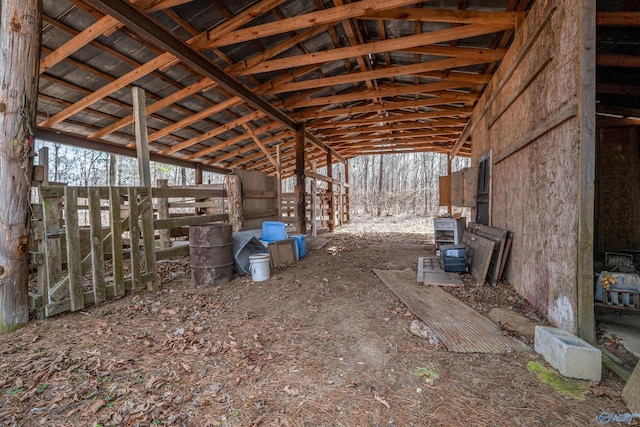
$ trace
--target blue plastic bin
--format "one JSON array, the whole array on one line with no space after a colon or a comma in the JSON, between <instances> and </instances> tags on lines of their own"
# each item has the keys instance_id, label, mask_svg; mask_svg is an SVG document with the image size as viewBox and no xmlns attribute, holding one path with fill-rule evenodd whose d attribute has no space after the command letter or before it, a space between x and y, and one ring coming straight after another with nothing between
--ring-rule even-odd
<instances>
[{"instance_id":1,"label":"blue plastic bin","mask_svg":"<svg viewBox=\"0 0 640 427\"><path fill-rule=\"evenodd\" d=\"M287 239L287 236L285 223L281 222L269 221L264 221L262 225L262 237L259 239L266 242L275 242L275 241Z\"/></svg>"},{"instance_id":2,"label":"blue plastic bin","mask_svg":"<svg viewBox=\"0 0 640 427\"><path fill-rule=\"evenodd\" d=\"M298 258L303 258L306 254L306 241L307 235L301 234L293 234L288 236L291 238L295 238L298 250Z\"/></svg>"}]
</instances>

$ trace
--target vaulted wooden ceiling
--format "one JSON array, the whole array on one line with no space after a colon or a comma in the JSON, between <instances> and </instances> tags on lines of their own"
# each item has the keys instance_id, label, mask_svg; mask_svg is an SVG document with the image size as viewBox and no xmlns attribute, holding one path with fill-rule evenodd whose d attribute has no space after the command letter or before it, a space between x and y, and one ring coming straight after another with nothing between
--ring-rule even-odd
<instances>
[{"instance_id":1,"label":"vaulted wooden ceiling","mask_svg":"<svg viewBox=\"0 0 640 427\"><path fill-rule=\"evenodd\" d=\"M468 121L471 111L505 54L515 29L534 0L446 0L418 2L408 0L132 0L130 5L122 0L44 0L37 135L113 151L134 147L131 86L146 89L150 148L157 158L171 158L226 169L238 167L274 173L277 145L280 149L285 177L293 173L295 131L303 123L310 143L306 154L321 165L326 161L325 149L331 148L335 159L347 159L358 155L430 151L448 154ZM471 148L468 142L457 154L468 157Z\"/></svg>"}]
</instances>

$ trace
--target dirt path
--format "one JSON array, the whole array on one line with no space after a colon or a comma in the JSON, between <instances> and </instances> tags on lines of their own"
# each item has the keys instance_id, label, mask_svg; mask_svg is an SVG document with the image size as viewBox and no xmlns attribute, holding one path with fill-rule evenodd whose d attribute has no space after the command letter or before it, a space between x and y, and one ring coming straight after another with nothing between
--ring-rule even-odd
<instances>
[{"instance_id":1,"label":"dirt path","mask_svg":"<svg viewBox=\"0 0 640 427\"><path fill-rule=\"evenodd\" d=\"M0 425L82 426L86 425L301 426L499 426L599 425L598 416L604 411L616 414L628 412L616 395L623 385L606 370L599 390L608 391L599 398L589 393L584 401L565 399L526 370L528 361L542 361L536 354L524 352L498 355L456 354L442 351L406 331L413 317L372 272L372 268L391 269L416 268L417 257L433 253L432 238L424 232L427 219L388 219L384 221L364 220L325 237L332 241L289 268L276 271L267 282L255 283L242 276L221 287L193 286L187 278L164 284L160 293L141 292L88 310L33 323L15 334L0 337ZM508 306L518 303L507 287L470 293L469 304L482 311L496 304ZM432 386L413 374L417 368L430 368L440 375Z\"/></svg>"}]
</instances>

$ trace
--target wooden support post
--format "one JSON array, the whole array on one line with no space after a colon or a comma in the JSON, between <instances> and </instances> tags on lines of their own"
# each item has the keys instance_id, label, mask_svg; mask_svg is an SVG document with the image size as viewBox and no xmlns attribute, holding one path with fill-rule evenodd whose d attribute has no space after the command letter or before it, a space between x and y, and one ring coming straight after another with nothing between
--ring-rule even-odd
<instances>
[{"instance_id":1,"label":"wooden support post","mask_svg":"<svg viewBox=\"0 0 640 427\"><path fill-rule=\"evenodd\" d=\"M343 188L344 188L342 184L342 172L339 172L338 177L339 182L338 187L338 192L339 196L338 203L338 226L342 226L343 224L344 215L343 210Z\"/></svg>"},{"instance_id":2,"label":"wooden support post","mask_svg":"<svg viewBox=\"0 0 640 427\"><path fill-rule=\"evenodd\" d=\"M317 174L316 165L316 160L312 160L312 166L313 178L311 181L311 233L314 238L317 234L317 185L316 172Z\"/></svg>"},{"instance_id":3,"label":"wooden support post","mask_svg":"<svg viewBox=\"0 0 640 427\"><path fill-rule=\"evenodd\" d=\"M130 255L131 267L132 289L136 290L140 288L142 284L141 273L141 256L139 239L140 229L138 219L139 215L138 196L138 192L136 188L130 187L128 190L129 212Z\"/></svg>"},{"instance_id":4,"label":"wooden support post","mask_svg":"<svg viewBox=\"0 0 640 427\"><path fill-rule=\"evenodd\" d=\"M148 289L151 291L158 291L158 282L156 272L155 239L153 225L153 212L151 182L149 146L147 128L145 97L145 93L144 89L137 87L132 87L134 126L136 141L136 147L141 185L146 188L148 193L147 197L149 202L139 213L141 215L144 249L146 273L153 273L153 277L148 283ZM139 208L141 205L137 199L136 203Z\"/></svg>"},{"instance_id":5,"label":"wooden support post","mask_svg":"<svg viewBox=\"0 0 640 427\"><path fill-rule=\"evenodd\" d=\"M67 262L69 278L69 291L70 295L71 311L76 311L84 308L83 279L81 264L80 241L78 218L77 187L65 187L64 207L65 219L65 230L67 257Z\"/></svg>"},{"instance_id":6,"label":"wooden support post","mask_svg":"<svg viewBox=\"0 0 640 427\"><path fill-rule=\"evenodd\" d=\"M40 185L46 186L49 185L49 178L48 174L49 170L49 151L48 147L42 147L38 152L38 164L44 168L43 176L44 178Z\"/></svg>"},{"instance_id":7,"label":"wooden support post","mask_svg":"<svg viewBox=\"0 0 640 427\"><path fill-rule=\"evenodd\" d=\"M123 258L122 235L121 204L121 196L120 189L116 187L110 187L109 190L111 233L112 257L113 282L114 286L114 296L119 296L125 293L124 277Z\"/></svg>"},{"instance_id":8,"label":"wooden support post","mask_svg":"<svg viewBox=\"0 0 640 427\"><path fill-rule=\"evenodd\" d=\"M168 198L163 197L161 198L157 198L157 205L158 219L169 219L169 207ZM166 249L171 247L171 242L170 237L171 229L159 229L160 245L161 249ZM160 188L168 188L168 179L157 179L157 186Z\"/></svg>"},{"instance_id":9,"label":"wooden support post","mask_svg":"<svg viewBox=\"0 0 640 427\"><path fill-rule=\"evenodd\" d=\"M331 179L327 182L328 187L327 191L328 195L328 213L329 219L328 223L329 227L329 231L332 232L335 230L335 214L334 201L333 184L332 177L333 179L332 160L332 152L327 150L326 159L327 177Z\"/></svg>"},{"instance_id":10,"label":"wooden support post","mask_svg":"<svg viewBox=\"0 0 640 427\"><path fill-rule=\"evenodd\" d=\"M105 276L104 265L104 255L102 233L101 213L100 192L98 187L88 187L89 216L90 224L90 240L92 271L92 276L94 296L94 302L97 304L106 300Z\"/></svg>"},{"instance_id":11,"label":"wooden support post","mask_svg":"<svg viewBox=\"0 0 640 427\"><path fill-rule=\"evenodd\" d=\"M453 156L449 155L447 157L447 174L450 178L451 177L452 171L452 157ZM451 198L449 198L449 203L447 206L447 212L452 215L452 211Z\"/></svg>"},{"instance_id":12,"label":"wooden support post","mask_svg":"<svg viewBox=\"0 0 640 427\"><path fill-rule=\"evenodd\" d=\"M277 184L276 182L277 190L278 217L281 220L282 214L282 174L281 151L281 146L280 144L276 146L276 176Z\"/></svg>"},{"instance_id":13,"label":"wooden support post","mask_svg":"<svg viewBox=\"0 0 640 427\"><path fill-rule=\"evenodd\" d=\"M203 183L203 171L202 164L200 163L196 163L195 174L195 184L198 185L202 185ZM204 213L204 209L196 207L195 208L194 215L199 215ZM204 201L204 199L196 199L196 202L200 202Z\"/></svg>"},{"instance_id":14,"label":"wooden support post","mask_svg":"<svg viewBox=\"0 0 640 427\"><path fill-rule=\"evenodd\" d=\"M228 213L229 220L232 225L232 231L236 232L241 230L243 226L243 208L242 185L240 176L233 174L225 176L225 187L229 202L228 204L229 214Z\"/></svg>"},{"instance_id":15,"label":"wooden support post","mask_svg":"<svg viewBox=\"0 0 640 427\"><path fill-rule=\"evenodd\" d=\"M350 222L350 208L349 193L350 189L349 176L349 165L348 160L345 160L344 162L345 178L345 182L347 185L345 189L345 214L346 218L345 222L348 223Z\"/></svg>"},{"instance_id":16,"label":"wooden support post","mask_svg":"<svg viewBox=\"0 0 640 427\"><path fill-rule=\"evenodd\" d=\"M305 130L304 125L300 125L297 130L296 135L296 183L295 187L297 210L297 232L302 234L306 233L306 213L305 162Z\"/></svg>"},{"instance_id":17,"label":"wooden support post","mask_svg":"<svg viewBox=\"0 0 640 427\"><path fill-rule=\"evenodd\" d=\"M150 161L147 125L145 99L145 93L144 89L137 87L132 87L134 126L136 142L136 149L138 161L138 166L140 178L140 185L147 188L151 188Z\"/></svg>"},{"instance_id":18,"label":"wooden support post","mask_svg":"<svg viewBox=\"0 0 640 427\"><path fill-rule=\"evenodd\" d=\"M41 0L2 0L0 4L0 37L2 48L0 59L0 180L0 233L2 240L0 247L0 333L8 333L23 327L29 319L28 277L29 255L29 202L32 168L33 145L34 141L32 130L35 129L36 107L38 88L38 69L40 54Z\"/></svg>"}]
</instances>

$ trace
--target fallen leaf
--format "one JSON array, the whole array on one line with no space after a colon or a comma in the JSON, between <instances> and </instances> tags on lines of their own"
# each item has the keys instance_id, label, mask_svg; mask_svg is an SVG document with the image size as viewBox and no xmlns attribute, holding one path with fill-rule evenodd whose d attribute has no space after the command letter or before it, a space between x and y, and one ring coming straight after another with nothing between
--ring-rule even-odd
<instances>
[{"instance_id":1,"label":"fallen leaf","mask_svg":"<svg viewBox=\"0 0 640 427\"><path fill-rule=\"evenodd\" d=\"M81 415L83 417L87 417L98 412L99 409L107 403L104 399L97 399L95 402L84 410Z\"/></svg>"},{"instance_id":2,"label":"fallen leaf","mask_svg":"<svg viewBox=\"0 0 640 427\"><path fill-rule=\"evenodd\" d=\"M390 409L390 406L388 402L382 398L376 393L374 397L375 400L384 406L388 409Z\"/></svg>"}]
</instances>

